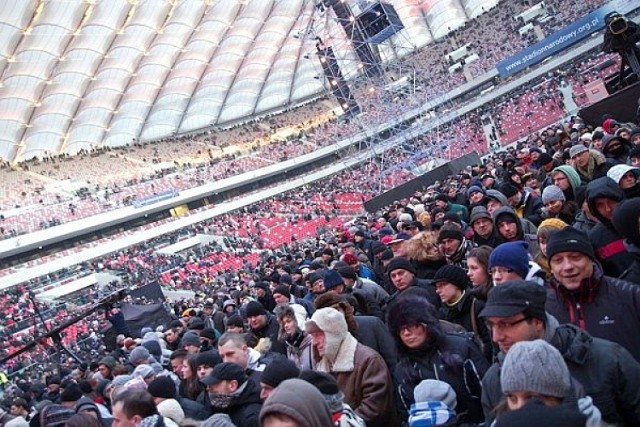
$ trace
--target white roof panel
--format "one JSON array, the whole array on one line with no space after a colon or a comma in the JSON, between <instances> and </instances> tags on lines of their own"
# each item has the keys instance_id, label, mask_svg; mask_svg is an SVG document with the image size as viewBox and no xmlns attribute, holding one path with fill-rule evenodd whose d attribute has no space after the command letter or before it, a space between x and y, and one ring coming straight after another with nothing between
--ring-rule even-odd
<instances>
[{"instance_id":1,"label":"white roof panel","mask_svg":"<svg viewBox=\"0 0 640 427\"><path fill-rule=\"evenodd\" d=\"M361 65L347 36L331 11L321 12L311 0L6 0L0 8L0 112L0 154L2 158L19 161L39 153L77 152L81 148L129 143L133 138L145 140L196 130L295 104L324 90L325 80L315 52L315 36L319 35L333 46L343 74L349 78L357 78L361 72ZM429 44L495 4L498 0L386 0L394 6L406 28L379 47L383 60L394 60Z\"/></svg>"}]
</instances>

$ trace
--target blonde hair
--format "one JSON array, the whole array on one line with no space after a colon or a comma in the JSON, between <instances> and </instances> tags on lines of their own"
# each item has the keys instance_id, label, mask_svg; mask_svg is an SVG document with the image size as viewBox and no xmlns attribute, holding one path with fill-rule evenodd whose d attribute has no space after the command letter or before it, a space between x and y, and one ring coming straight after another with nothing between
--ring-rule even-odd
<instances>
[{"instance_id":1,"label":"blonde hair","mask_svg":"<svg viewBox=\"0 0 640 427\"><path fill-rule=\"evenodd\" d=\"M407 251L407 256L411 259L418 261L438 261L444 259L443 255L440 252L438 247L436 235L430 231L424 231L417 234L406 243Z\"/></svg>"}]
</instances>

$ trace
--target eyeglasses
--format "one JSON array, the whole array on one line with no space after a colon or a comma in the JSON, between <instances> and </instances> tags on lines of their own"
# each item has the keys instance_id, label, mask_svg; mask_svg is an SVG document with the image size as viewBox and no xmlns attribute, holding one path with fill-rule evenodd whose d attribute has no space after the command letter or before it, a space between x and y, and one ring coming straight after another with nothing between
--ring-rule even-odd
<instances>
[{"instance_id":1,"label":"eyeglasses","mask_svg":"<svg viewBox=\"0 0 640 427\"><path fill-rule=\"evenodd\" d=\"M495 322L495 323L488 320L486 322L487 327L490 329L496 329L501 330L513 328L515 326L530 319L530 317L524 317L524 318L517 320L509 322L503 321Z\"/></svg>"}]
</instances>

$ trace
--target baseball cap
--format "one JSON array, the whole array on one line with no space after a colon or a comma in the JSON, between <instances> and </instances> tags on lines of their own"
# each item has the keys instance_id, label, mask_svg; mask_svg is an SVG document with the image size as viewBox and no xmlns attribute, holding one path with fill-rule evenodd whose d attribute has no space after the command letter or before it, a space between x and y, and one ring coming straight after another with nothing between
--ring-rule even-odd
<instances>
[{"instance_id":1,"label":"baseball cap","mask_svg":"<svg viewBox=\"0 0 640 427\"><path fill-rule=\"evenodd\" d=\"M241 367L234 363L224 362L218 364L214 367L212 372L201 380L202 383L207 386L214 385L224 381L236 380L240 384L244 383L246 379L246 375Z\"/></svg>"},{"instance_id":2,"label":"baseball cap","mask_svg":"<svg viewBox=\"0 0 640 427\"><path fill-rule=\"evenodd\" d=\"M506 282L493 288L490 292L485 306L478 316L483 317L510 317L523 312L528 316L540 319L546 319L545 305L546 301L546 289L534 282L522 280L515 280Z\"/></svg>"}]
</instances>

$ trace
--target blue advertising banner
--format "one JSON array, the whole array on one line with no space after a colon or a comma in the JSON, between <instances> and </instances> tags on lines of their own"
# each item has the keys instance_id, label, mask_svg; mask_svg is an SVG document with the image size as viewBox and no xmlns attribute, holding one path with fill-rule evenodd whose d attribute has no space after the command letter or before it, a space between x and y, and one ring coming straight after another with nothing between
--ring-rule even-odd
<instances>
[{"instance_id":1,"label":"blue advertising banner","mask_svg":"<svg viewBox=\"0 0 640 427\"><path fill-rule=\"evenodd\" d=\"M603 28L605 24L604 17L612 11L617 11L624 14L633 9L632 5L636 0L631 1L627 0L622 1L618 0L614 0L592 12L535 44L528 47L504 60L500 61L496 66L500 77L507 77L543 60L556 53L567 48ZM639 7L636 3L635 7Z\"/></svg>"},{"instance_id":2,"label":"blue advertising banner","mask_svg":"<svg viewBox=\"0 0 640 427\"><path fill-rule=\"evenodd\" d=\"M177 196L180 194L174 190L167 190L167 191L157 194L143 198L134 200L132 203L135 208L139 208L151 205Z\"/></svg>"}]
</instances>

